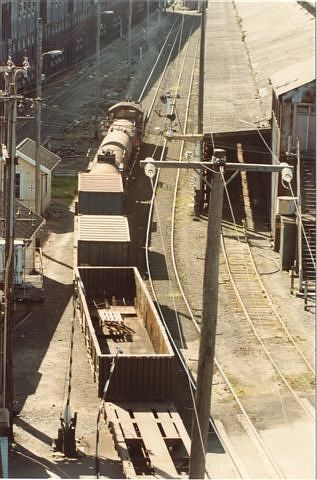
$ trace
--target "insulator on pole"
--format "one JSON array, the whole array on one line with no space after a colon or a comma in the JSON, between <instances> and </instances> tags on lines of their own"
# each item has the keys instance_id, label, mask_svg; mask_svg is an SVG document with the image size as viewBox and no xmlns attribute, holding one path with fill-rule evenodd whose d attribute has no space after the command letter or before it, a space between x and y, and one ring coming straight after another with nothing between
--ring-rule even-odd
<instances>
[{"instance_id":1,"label":"insulator on pole","mask_svg":"<svg viewBox=\"0 0 317 480\"><path fill-rule=\"evenodd\" d=\"M283 167L281 171L282 180L285 182L289 183L291 182L293 178L293 174L292 170L289 165L285 162L281 162L279 166Z\"/></svg>"}]
</instances>

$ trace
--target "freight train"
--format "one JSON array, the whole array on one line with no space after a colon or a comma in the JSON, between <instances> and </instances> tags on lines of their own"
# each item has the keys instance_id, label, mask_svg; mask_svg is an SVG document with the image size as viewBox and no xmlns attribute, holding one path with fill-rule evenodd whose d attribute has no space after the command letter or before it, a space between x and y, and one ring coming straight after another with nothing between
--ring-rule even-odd
<instances>
[{"instance_id":1,"label":"freight train","mask_svg":"<svg viewBox=\"0 0 317 480\"><path fill-rule=\"evenodd\" d=\"M140 103L129 101L125 101L114 105L109 110L102 129L104 135L94 158L88 168L88 172L79 173L78 184L78 224L77 265L106 266L104 265L121 266L133 263L131 252L131 241L128 220L125 214L125 193L126 185L138 155L144 132L144 114Z\"/></svg>"},{"instance_id":2,"label":"freight train","mask_svg":"<svg viewBox=\"0 0 317 480\"><path fill-rule=\"evenodd\" d=\"M144 132L144 114L140 103L125 101L110 107L104 127L104 135L87 172L81 172L78 177L77 236L77 266L75 270L75 296L76 314L82 329L95 380L98 385L98 395L103 398L105 386L110 374L105 412L122 463L124 476L129 479L140 476L180 478L188 474L190 440L173 400L179 398L178 386L183 382L188 385L187 377L181 372L173 349L151 297L131 255L130 230L125 208L125 197L129 176L137 159Z\"/></svg>"}]
</instances>

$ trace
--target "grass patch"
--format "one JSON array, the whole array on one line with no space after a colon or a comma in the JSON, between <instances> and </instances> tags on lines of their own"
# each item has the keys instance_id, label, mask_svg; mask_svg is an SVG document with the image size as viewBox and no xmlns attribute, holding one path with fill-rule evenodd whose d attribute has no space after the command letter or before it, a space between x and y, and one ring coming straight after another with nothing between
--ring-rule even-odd
<instances>
[{"instance_id":1,"label":"grass patch","mask_svg":"<svg viewBox=\"0 0 317 480\"><path fill-rule=\"evenodd\" d=\"M73 200L77 194L77 176L52 176L52 199L58 199Z\"/></svg>"}]
</instances>

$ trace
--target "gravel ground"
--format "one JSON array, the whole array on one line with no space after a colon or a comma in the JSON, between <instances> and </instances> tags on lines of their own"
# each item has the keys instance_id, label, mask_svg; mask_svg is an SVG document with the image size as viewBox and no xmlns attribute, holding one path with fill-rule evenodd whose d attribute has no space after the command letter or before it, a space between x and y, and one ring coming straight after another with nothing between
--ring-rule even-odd
<instances>
[{"instance_id":1,"label":"gravel ground","mask_svg":"<svg viewBox=\"0 0 317 480\"><path fill-rule=\"evenodd\" d=\"M66 208L64 217L47 219L44 245L47 297L43 305L32 306L32 315L16 329L15 360L16 409L19 413L16 420L15 435L19 453L11 453L11 476L17 478L47 478L52 471L57 475L75 478L92 475L94 471L95 430L98 401L89 363L85 361L86 351L79 328L75 329L74 372L72 398L73 410L78 412L78 423L76 432L80 457L72 462L54 455L51 446L52 439L56 438L60 415L65 401L64 379L67 374L72 307L71 300L72 282L73 210ZM182 173L182 191L178 206L176 247L178 262L187 294L199 322L201 314L201 297L206 238L206 218L195 219L193 215L193 178L190 172ZM263 236L253 238L252 245L262 278L276 305L294 335L298 337L310 359L314 360L314 312L304 312L302 300L289 294L289 275L277 268L278 256L271 248L269 237L265 231ZM312 432L305 429L303 423L293 421L291 430L277 418L273 425L264 424L261 428L263 437L278 451L288 478L312 478ZM93 130L85 124L87 117L92 118L89 103L84 103L81 112L83 124L76 124L67 132L60 132L60 138L50 138L54 149L65 148L71 150L64 155L60 173L86 168L87 160L84 154L90 146L96 145ZM239 383L241 374L253 383L252 395L256 394L255 372L251 363L245 363L245 340L232 335L228 321L230 314L227 310L226 298L220 297L220 310L217 340L217 353L229 363L228 350L234 347L236 355L230 361ZM100 453L103 458L101 472L109 478L121 478L121 469L109 434L105 430ZM223 415L223 422L230 421L230 407L231 398L220 377L216 373L213 397L213 409ZM252 454L249 443L244 445L239 429L236 438L232 437L233 446L244 446L246 457ZM130 83L129 94L138 93L142 77L139 72ZM269 392L266 407L268 419L272 418L274 405L270 405ZM142 60L145 71L152 62L146 54ZM280 442L286 435L291 439L288 449ZM29 306L20 306L19 316L27 313ZM78 101L73 111L78 113ZM218 478L224 478L220 468ZM83 129L88 137L83 138ZM191 362L194 369L197 362ZM168 21L164 31L168 31Z\"/></svg>"},{"instance_id":2,"label":"gravel ground","mask_svg":"<svg viewBox=\"0 0 317 480\"><path fill-rule=\"evenodd\" d=\"M265 360L253 338L252 332L244 330L239 326L237 314L233 312L224 285L229 279L220 277L219 292L219 310L216 344L216 356L226 372L230 372L230 379L248 411L253 412L253 420L273 455L277 460L287 478L313 478L315 461L314 438L314 421L305 417L291 397L284 396L280 404L273 399L282 395L283 387L277 385L273 391L270 386L275 373ZM314 364L314 311L304 312L304 300L290 294L290 279L288 273L279 270L279 255L273 251L268 231L259 231L257 235L252 235L252 249L262 280L278 311L309 360ZM202 290L207 224L207 219L203 217L198 220L194 217L192 196L194 181L192 172L184 172L182 176L182 188L178 204L176 245L177 263L180 269L183 284L198 321L200 321L202 304ZM251 445L246 444L246 437L236 423L238 413L232 402L232 398L217 369L213 389L212 409L214 418L220 420L230 438L231 449L238 455L249 478L263 478L263 470L260 469ZM295 385L311 405L314 406L314 387L306 385L302 393L299 385ZM288 364L288 374L291 375L298 370L298 364ZM197 363L192 361L191 366L195 371ZM303 462L298 462L298 457L302 458ZM288 360L287 349L284 354Z\"/></svg>"}]
</instances>

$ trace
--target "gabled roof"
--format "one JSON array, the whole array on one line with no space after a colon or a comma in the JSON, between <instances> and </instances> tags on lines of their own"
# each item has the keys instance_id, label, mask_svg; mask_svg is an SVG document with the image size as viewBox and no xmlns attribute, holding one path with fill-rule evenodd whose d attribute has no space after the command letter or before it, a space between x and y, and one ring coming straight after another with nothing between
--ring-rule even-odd
<instances>
[{"instance_id":1,"label":"gabled roof","mask_svg":"<svg viewBox=\"0 0 317 480\"><path fill-rule=\"evenodd\" d=\"M61 161L61 157L52 152L41 145L39 149L39 153L41 166L43 170L52 171L57 165ZM35 165L35 150L36 142L29 138L25 138L17 147L17 156L21 156L25 160L34 165Z\"/></svg>"},{"instance_id":2,"label":"gabled roof","mask_svg":"<svg viewBox=\"0 0 317 480\"><path fill-rule=\"evenodd\" d=\"M276 72L271 76L271 81L272 85L278 96L291 91L297 88L315 80L315 59L316 58L312 57L306 60L287 67Z\"/></svg>"},{"instance_id":3,"label":"gabled roof","mask_svg":"<svg viewBox=\"0 0 317 480\"><path fill-rule=\"evenodd\" d=\"M16 200L15 203L15 228L14 235L15 239L24 240L31 240L39 229L45 222L45 219L40 216L36 214ZM0 191L0 238L3 239L5 238L5 227L4 208L3 195Z\"/></svg>"}]
</instances>

